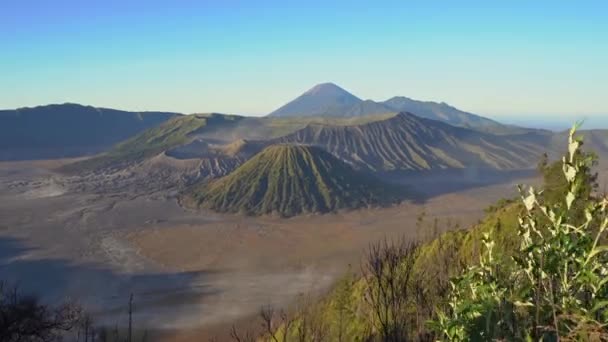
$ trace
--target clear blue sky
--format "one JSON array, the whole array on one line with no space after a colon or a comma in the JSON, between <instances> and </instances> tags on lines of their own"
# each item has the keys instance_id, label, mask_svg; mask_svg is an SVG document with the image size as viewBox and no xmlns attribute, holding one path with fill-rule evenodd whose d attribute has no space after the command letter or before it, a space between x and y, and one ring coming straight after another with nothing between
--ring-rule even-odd
<instances>
[{"instance_id":1,"label":"clear blue sky","mask_svg":"<svg viewBox=\"0 0 608 342\"><path fill-rule=\"evenodd\" d=\"M168 110L184 112L212 111L264 115L319 82L333 81L360 97L383 100L395 95L403 95L418 99L444 101L463 109L497 118L558 115L564 119L574 114L595 117L608 113L608 1L315 1L266 1L42 0L0 0L0 109L51 103L71 102L135 110Z\"/></svg>"}]
</instances>

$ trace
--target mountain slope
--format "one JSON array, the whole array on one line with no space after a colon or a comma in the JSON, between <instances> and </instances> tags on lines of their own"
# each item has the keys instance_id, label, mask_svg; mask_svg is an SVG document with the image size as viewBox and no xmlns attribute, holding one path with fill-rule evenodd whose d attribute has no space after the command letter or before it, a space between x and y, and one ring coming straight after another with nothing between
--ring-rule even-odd
<instances>
[{"instance_id":1,"label":"mountain slope","mask_svg":"<svg viewBox=\"0 0 608 342\"><path fill-rule=\"evenodd\" d=\"M378 171L462 168L519 169L533 167L550 142L550 135L526 134L510 136L498 136L453 126L437 121L420 118L408 113L401 113L391 118L361 125L347 126L311 125L294 133L275 140L281 143L292 143L319 146L355 167Z\"/></svg>"},{"instance_id":2,"label":"mountain slope","mask_svg":"<svg viewBox=\"0 0 608 342\"><path fill-rule=\"evenodd\" d=\"M366 100L360 102L352 107L346 112L341 116L348 117L371 116L384 114L391 113L396 113L397 111L391 108L380 103L375 102L371 100Z\"/></svg>"},{"instance_id":3,"label":"mountain slope","mask_svg":"<svg viewBox=\"0 0 608 342\"><path fill-rule=\"evenodd\" d=\"M402 96L398 96L380 103L396 112L407 112L412 113L420 117L441 121L451 125L479 130L486 132L497 133L522 133L526 131L513 126L505 125L490 119L474 114L462 111L445 103L440 103L429 101L418 101Z\"/></svg>"},{"instance_id":4,"label":"mountain slope","mask_svg":"<svg viewBox=\"0 0 608 342\"><path fill-rule=\"evenodd\" d=\"M60 104L0 111L0 160L28 159L70 157L99 152L121 141L179 115L175 113L159 112L131 112L73 104Z\"/></svg>"},{"instance_id":5,"label":"mountain slope","mask_svg":"<svg viewBox=\"0 0 608 342\"><path fill-rule=\"evenodd\" d=\"M143 160L182 145L186 145L195 139L197 134L202 134L206 131L221 128L233 124L242 118L238 116L217 114L198 114L177 117L144 132L113 147L110 151L90 159L68 165L64 170L71 171L69 170L79 171L113 167L124 165Z\"/></svg>"},{"instance_id":6,"label":"mountain slope","mask_svg":"<svg viewBox=\"0 0 608 342\"><path fill-rule=\"evenodd\" d=\"M275 213L285 217L310 212L328 212L340 209L352 209L369 206L385 205L398 201L398 195L394 189L353 170L347 165L322 149L314 147L278 144L268 147L227 176L214 181L200 184L188 190L182 200L184 204L212 209L221 212L242 212L252 215L258 215Z\"/></svg>"},{"instance_id":7,"label":"mountain slope","mask_svg":"<svg viewBox=\"0 0 608 342\"><path fill-rule=\"evenodd\" d=\"M520 134L530 132L529 130L514 126L506 125L484 117L463 111L444 103L418 101L402 96L392 98L383 102L377 102L370 100L362 100L336 85L332 83L323 83L315 86L294 100L269 114L272 117L309 117L313 116L330 117L342 117L371 116L381 114L404 112L408 112L421 117L441 121L455 126L468 128L495 134Z\"/></svg>"},{"instance_id":8,"label":"mountain slope","mask_svg":"<svg viewBox=\"0 0 608 342\"><path fill-rule=\"evenodd\" d=\"M592 130L583 130L579 133L584 136L585 140L585 146L588 146L588 148L597 153L604 158L608 157L608 130L604 129L596 129Z\"/></svg>"},{"instance_id":9,"label":"mountain slope","mask_svg":"<svg viewBox=\"0 0 608 342\"><path fill-rule=\"evenodd\" d=\"M599 157L600 161L605 163L608 158L608 129L595 129L585 130L581 129L577 131L578 135L584 138L584 150L595 153ZM553 137L552 146L558 146L563 145L563 141L568 138L569 131L562 131L554 134ZM561 149L552 149L552 153L549 157L552 159L558 158L566 152L566 148L562 147Z\"/></svg>"},{"instance_id":10,"label":"mountain slope","mask_svg":"<svg viewBox=\"0 0 608 342\"><path fill-rule=\"evenodd\" d=\"M269 116L280 117L311 116L341 116L353 107L361 102L361 100L333 83L323 83L315 86L295 99L269 114Z\"/></svg>"}]
</instances>

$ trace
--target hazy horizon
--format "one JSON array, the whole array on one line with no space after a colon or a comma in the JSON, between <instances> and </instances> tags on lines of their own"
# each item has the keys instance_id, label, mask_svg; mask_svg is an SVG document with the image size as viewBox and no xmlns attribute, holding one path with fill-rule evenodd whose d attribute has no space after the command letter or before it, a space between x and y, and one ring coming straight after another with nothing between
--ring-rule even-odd
<instances>
[{"instance_id":1,"label":"hazy horizon","mask_svg":"<svg viewBox=\"0 0 608 342\"><path fill-rule=\"evenodd\" d=\"M8 109L66 102L136 111L214 112L261 115L271 112L319 82L334 82L362 99L385 100L393 96L406 96L417 100L445 102L463 110L506 122L555 120L568 122L582 118L601 123L608 113L608 105L604 99L608 86L608 46L599 44L608 32L608 24L602 16L608 6L599 0L568 3L514 1L504 4L469 1L457 4L385 2L381 6L355 2L325 4L315 1L290 6L274 1L237 5L185 1L169 4L153 1L109 1L87 5L75 0L62 0L49 3L19 2L1 5L0 15L0 74L0 107Z\"/></svg>"},{"instance_id":2,"label":"hazy horizon","mask_svg":"<svg viewBox=\"0 0 608 342\"><path fill-rule=\"evenodd\" d=\"M468 111L474 114L480 115L503 123L534 128L540 128L554 130L562 130L570 128L574 122L583 122L583 128L608 128L608 114L598 113L593 114L577 113L572 114L546 113L515 113L498 115L490 113L481 113L472 111ZM0 110L12 110L22 108L51 105L59 105L68 103L89 106L136 112L142 111L157 111L172 112L184 114L213 113L233 114L247 116L252 116L256 117L268 115L270 113L245 113L241 112L237 113L213 110L186 112L182 112L168 108L161 109L155 108L144 108L144 106L137 106L128 108L93 104L74 101L59 103L42 103L29 106L22 106L11 108L0 108ZM440 102L444 101L432 99L420 99L414 98L414 100ZM454 103L447 104L462 110L467 110ZM388 97L383 99L370 99L375 101L383 101L388 99ZM279 108L282 104L273 109ZM296 94L293 98L300 95ZM362 99L369 99L364 97Z\"/></svg>"}]
</instances>

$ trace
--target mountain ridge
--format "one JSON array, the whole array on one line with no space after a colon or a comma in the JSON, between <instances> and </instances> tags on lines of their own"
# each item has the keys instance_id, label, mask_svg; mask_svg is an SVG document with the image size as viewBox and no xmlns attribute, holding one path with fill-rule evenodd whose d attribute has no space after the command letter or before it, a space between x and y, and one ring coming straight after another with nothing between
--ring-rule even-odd
<instances>
[{"instance_id":1,"label":"mountain ridge","mask_svg":"<svg viewBox=\"0 0 608 342\"><path fill-rule=\"evenodd\" d=\"M420 101L403 96L395 96L385 101L362 100L334 83L322 83L314 86L295 99L267 115L271 117L302 117L311 116L342 117L365 116L391 113L408 112L421 117L445 122L452 125L469 128L491 133L504 134L520 133L527 130L515 126L503 124L491 119L475 114L460 110L455 107L444 102Z\"/></svg>"},{"instance_id":2,"label":"mountain ridge","mask_svg":"<svg viewBox=\"0 0 608 342\"><path fill-rule=\"evenodd\" d=\"M210 113L208 114L195 114L175 117L117 144L110 150L104 153L85 160L70 164L63 168L64 171L73 172L90 171L102 168L114 168L138 162L192 142L197 134L208 130L229 125L243 118L239 116Z\"/></svg>"},{"instance_id":3,"label":"mountain ridge","mask_svg":"<svg viewBox=\"0 0 608 342\"><path fill-rule=\"evenodd\" d=\"M456 126L474 129L486 128L486 131L492 130L496 133L501 131L506 127L511 127L515 128L515 126L507 125L500 123L496 121L479 115L464 111L444 102L426 101L415 100L404 96L395 96L380 103L399 112L409 112L421 117L441 121Z\"/></svg>"},{"instance_id":4,"label":"mountain ridge","mask_svg":"<svg viewBox=\"0 0 608 342\"><path fill-rule=\"evenodd\" d=\"M65 103L31 107L25 107L9 110L0 110L0 160L12 160L71 157L100 152L119 142L182 114L170 112L131 112L106 108L101 108L71 103Z\"/></svg>"},{"instance_id":5,"label":"mountain ridge","mask_svg":"<svg viewBox=\"0 0 608 342\"><path fill-rule=\"evenodd\" d=\"M538 134L506 136L492 135L465 128L453 126L439 121L421 118L410 113L402 112L391 118L359 125L345 126L337 126L313 124L274 141L282 143L302 144L322 147L334 155L357 168L367 169L373 171L418 170L475 167L480 168L511 169L529 168L535 164L551 138Z\"/></svg>"}]
</instances>

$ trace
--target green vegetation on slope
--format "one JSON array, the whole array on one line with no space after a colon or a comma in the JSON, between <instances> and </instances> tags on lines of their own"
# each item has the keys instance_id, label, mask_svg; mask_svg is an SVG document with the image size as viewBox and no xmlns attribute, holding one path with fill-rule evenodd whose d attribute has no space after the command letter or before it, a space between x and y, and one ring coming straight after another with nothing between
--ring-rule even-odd
<instances>
[{"instance_id":1,"label":"green vegetation on slope","mask_svg":"<svg viewBox=\"0 0 608 342\"><path fill-rule=\"evenodd\" d=\"M567 341L604 341L608 339L608 276L606 234L608 227L608 199L594 197L592 193L594 178L590 171L594 161L593 157L580 152L581 141L574 138L574 128L569 135L568 152L561 163L561 170L554 168L544 168L546 178L548 173L563 174L563 180L553 177L549 179L554 188L545 188L550 191L537 191L533 188L521 190L525 211L519 218L518 244L510 259L495 259L497 242L488 234L481 239L483 250L478 260L450 281L450 290L446 300L449 305L439 310L437 316L430 325L440 339L448 341L492 340Z\"/></svg>"},{"instance_id":2,"label":"green vegetation on slope","mask_svg":"<svg viewBox=\"0 0 608 342\"><path fill-rule=\"evenodd\" d=\"M290 323L288 337L284 339L284 323L274 334L279 341L299 340L302 330L308 330L308 335L320 330L325 337L322 341L400 341L404 340L421 341L431 341L434 334L426 327L426 321L435 316L435 308L444 307L450 279L455 276L467 265L474 264L480 253L482 236L489 233L496 239L498 248L504 253L499 258L508 258L518 245L517 233L518 229L517 216L523 211L523 205L511 204L503 208L496 210L471 230L458 230L446 232L435 239L418 247L411 270L406 273L402 266L397 267L398 273L393 277L396 281L405 283L410 293L399 306L402 310L397 318L404 325L406 338L400 339L382 338L380 324L377 320L376 311L370 302L369 291L377 291L377 284L365 278L372 276L366 271L366 277L361 278L348 274L336 284L334 288L327 296L296 314ZM389 242L386 246L379 244L389 254L394 253L394 249L400 247ZM313 328L311 320L314 318L318 325ZM315 341L311 337L302 341ZM388 302L399 302L389 298ZM378 261L386 264L386 259ZM267 335L265 340L273 340ZM395 296L401 295L395 291Z\"/></svg>"},{"instance_id":3,"label":"green vegetation on slope","mask_svg":"<svg viewBox=\"0 0 608 342\"><path fill-rule=\"evenodd\" d=\"M268 147L227 176L217 180L198 185L189 190L185 196L184 203L211 209L220 212L241 212L251 215L258 215L275 213L285 217L310 212L329 212L341 209L348 209L389 204L398 201L398 192L374 179L353 170L346 164L322 149L308 146L279 144Z\"/></svg>"},{"instance_id":4,"label":"green vegetation on slope","mask_svg":"<svg viewBox=\"0 0 608 342\"><path fill-rule=\"evenodd\" d=\"M524 201L504 200L491 207L486 218L471 230L449 231L422 245L402 243L381 243L371 248L363 267L363 277L346 276L327 297L287 319L283 318L279 329L265 334L264 339L290 340L315 341L312 335L322 335L325 341L431 341L560 340L602 341L608 338L606 305L608 297L606 259L607 247L601 247L608 224L605 201L594 198L589 190L594 188L594 177L590 171L591 160L586 153L573 152L574 159L567 158L564 168L561 161L551 165L541 165L548 197L536 191L533 202L527 194ZM297 339L304 333L308 338ZM569 166L576 168L574 173L570 171Z\"/></svg>"},{"instance_id":5,"label":"green vegetation on slope","mask_svg":"<svg viewBox=\"0 0 608 342\"><path fill-rule=\"evenodd\" d=\"M204 133L205 131L233 124L242 118L238 116L215 114L198 114L178 117L170 120L158 126L148 130L117 145L108 152L93 158L72 164L67 166L65 170L91 170L99 168L113 167L139 161L156 155L174 147L185 144L191 141L195 135Z\"/></svg>"}]
</instances>

